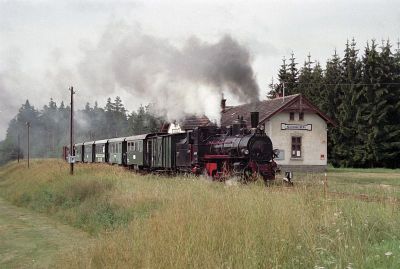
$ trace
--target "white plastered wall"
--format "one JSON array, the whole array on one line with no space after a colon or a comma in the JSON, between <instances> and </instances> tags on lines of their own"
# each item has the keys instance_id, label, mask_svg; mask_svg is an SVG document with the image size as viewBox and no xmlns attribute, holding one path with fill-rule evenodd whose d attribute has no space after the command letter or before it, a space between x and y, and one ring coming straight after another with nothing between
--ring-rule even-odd
<instances>
[{"instance_id":1,"label":"white plastered wall","mask_svg":"<svg viewBox=\"0 0 400 269\"><path fill-rule=\"evenodd\" d=\"M294 120L289 120L290 117L289 112L282 112L275 115L265 122L265 132L272 140L274 149L284 150L284 159L275 161L280 165L327 165L327 123L318 114L309 112L304 112L304 120L299 121L299 113L295 112ZM298 136L302 137L302 143L301 148L302 154L302 158L292 158L291 156L292 136ZM281 130L281 123L292 124L312 124L312 131L302 130Z\"/></svg>"}]
</instances>

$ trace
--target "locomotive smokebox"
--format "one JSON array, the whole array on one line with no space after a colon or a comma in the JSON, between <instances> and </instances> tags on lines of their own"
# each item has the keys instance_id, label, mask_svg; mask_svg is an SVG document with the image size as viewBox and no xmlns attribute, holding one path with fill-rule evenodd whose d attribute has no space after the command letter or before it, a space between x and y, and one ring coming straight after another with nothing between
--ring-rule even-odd
<instances>
[{"instance_id":1,"label":"locomotive smokebox","mask_svg":"<svg viewBox=\"0 0 400 269\"><path fill-rule=\"evenodd\" d=\"M259 123L259 112L250 112L251 116L251 128L257 128L257 127Z\"/></svg>"}]
</instances>

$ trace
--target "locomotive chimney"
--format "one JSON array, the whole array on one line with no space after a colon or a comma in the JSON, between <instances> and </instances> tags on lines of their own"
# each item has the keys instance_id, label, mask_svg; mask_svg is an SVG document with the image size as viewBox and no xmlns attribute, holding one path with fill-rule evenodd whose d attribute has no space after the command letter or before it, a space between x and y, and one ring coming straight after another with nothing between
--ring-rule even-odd
<instances>
[{"instance_id":1,"label":"locomotive chimney","mask_svg":"<svg viewBox=\"0 0 400 269\"><path fill-rule=\"evenodd\" d=\"M221 112L225 112L226 106L226 98L225 100L223 95L222 94L221 105Z\"/></svg>"},{"instance_id":2,"label":"locomotive chimney","mask_svg":"<svg viewBox=\"0 0 400 269\"><path fill-rule=\"evenodd\" d=\"M251 128L257 128L257 127L259 123L259 112L250 112L251 116Z\"/></svg>"}]
</instances>

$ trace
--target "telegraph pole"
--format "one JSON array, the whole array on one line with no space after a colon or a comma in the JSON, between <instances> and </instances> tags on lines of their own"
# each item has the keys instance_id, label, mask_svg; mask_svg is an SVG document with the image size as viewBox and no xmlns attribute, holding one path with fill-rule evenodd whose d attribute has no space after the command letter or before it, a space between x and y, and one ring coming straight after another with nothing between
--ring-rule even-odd
<instances>
[{"instance_id":1,"label":"telegraph pole","mask_svg":"<svg viewBox=\"0 0 400 269\"><path fill-rule=\"evenodd\" d=\"M74 93L73 88L72 85L69 89L70 91L71 97L71 102L70 119L70 148L69 152L70 158L69 160L70 164L70 174L73 175L74 171L74 164L72 160L71 156L74 156L73 149L73 96L75 92Z\"/></svg>"},{"instance_id":2,"label":"telegraph pole","mask_svg":"<svg viewBox=\"0 0 400 269\"><path fill-rule=\"evenodd\" d=\"M18 147L17 156L18 162L19 164L20 158L20 136L18 131L18 134L17 141Z\"/></svg>"},{"instance_id":3,"label":"telegraph pole","mask_svg":"<svg viewBox=\"0 0 400 269\"><path fill-rule=\"evenodd\" d=\"M27 164L29 169L30 165L30 129L31 125L30 122L26 122L27 128L27 135L28 133L27 138L28 145L27 154Z\"/></svg>"}]
</instances>

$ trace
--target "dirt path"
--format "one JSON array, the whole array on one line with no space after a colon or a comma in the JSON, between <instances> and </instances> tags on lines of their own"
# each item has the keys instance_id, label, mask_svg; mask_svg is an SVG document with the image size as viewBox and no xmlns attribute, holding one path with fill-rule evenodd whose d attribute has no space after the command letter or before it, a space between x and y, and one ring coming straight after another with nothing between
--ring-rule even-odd
<instances>
[{"instance_id":1,"label":"dirt path","mask_svg":"<svg viewBox=\"0 0 400 269\"><path fill-rule=\"evenodd\" d=\"M54 263L57 256L70 251L75 248L80 248L84 249L90 241L88 235L81 231L60 223L45 216L25 209L14 206L0 197L0 268L50 268Z\"/></svg>"}]
</instances>

